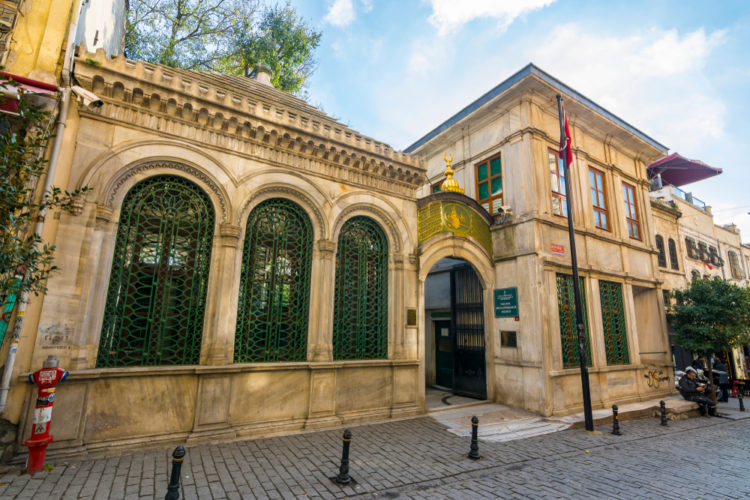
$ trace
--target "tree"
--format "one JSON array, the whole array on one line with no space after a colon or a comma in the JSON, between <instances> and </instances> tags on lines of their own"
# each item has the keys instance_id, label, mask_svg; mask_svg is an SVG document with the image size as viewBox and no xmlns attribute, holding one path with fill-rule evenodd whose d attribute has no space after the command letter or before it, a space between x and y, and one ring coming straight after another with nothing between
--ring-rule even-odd
<instances>
[{"instance_id":1,"label":"tree","mask_svg":"<svg viewBox=\"0 0 750 500\"><path fill-rule=\"evenodd\" d=\"M33 228L38 215L46 209L55 207L70 210L74 202L87 188L70 193L54 188L48 193L38 193L37 182L46 170L47 162L44 156L51 136L50 128L51 120L48 112L32 102L32 97L22 94L18 102L17 115L0 115L0 307L12 294L17 296L30 293L38 294L46 292L46 281L50 273L56 269L53 263L54 246L45 244ZM0 85L13 86L14 82L2 79Z\"/></svg>"},{"instance_id":2,"label":"tree","mask_svg":"<svg viewBox=\"0 0 750 500\"><path fill-rule=\"evenodd\" d=\"M750 342L750 289L741 287L717 277L693 280L688 288L672 292L676 302L667 315L670 325L676 332L677 343L687 350L706 356L712 395L715 401L715 394L713 390L713 374L711 360L712 354L730 350L737 346Z\"/></svg>"},{"instance_id":3,"label":"tree","mask_svg":"<svg viewBox=\"0 0 750 500\"><path fill-rule=\"evenodd\" d=\"M212 69L214 64L225 57L231 52L228 42L236 20L252 17L256 4L255 0L129 0L126 25L125 46L125 55L132 59L138 59L157 64L186 69Z\"/></svg>"},{"instance_id":4,"label":"tree","mask_svg":"<svg viewBox=\"0 0 750 500\"><path fill-rule=\"evenodd\" d=\"M232 42L233 52L217 68L225 72L249 77L253 75L258 64L265 64L272 71L272 84L277 88L291 93L299 92L314 69L313 53L319 44L322 32L317 32L305 23L297 14L294 8L288 3L282 6L277 5L264 8L257 23L245 17L237 21L232 32Z\"/></svg>"},{"instance_id":5,"label":"tree","mask_svg":"<svg viewBox=\"0 0 750 500\"><path fill-rule=\"evenodd\" d=\"M184 69L217 71L227 74L252 76L258 63L264 63L273 73L272 82L275 87L290 92L299 92L314 69L313 54L320 42L321 34L310 27L289 3L260 8L256 0L130 0L126 28L125 52L127 57Z\"/></svg>"}]
</instances>

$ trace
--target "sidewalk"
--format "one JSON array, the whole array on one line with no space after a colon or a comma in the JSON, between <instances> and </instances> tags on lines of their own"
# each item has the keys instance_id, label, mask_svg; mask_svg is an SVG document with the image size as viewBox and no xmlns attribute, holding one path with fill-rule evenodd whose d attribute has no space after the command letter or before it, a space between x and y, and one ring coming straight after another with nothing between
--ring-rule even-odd
<instances>
[{"instance_id":1,"label":"sidewalk","mask_svg":"<svg viewBox=\"0 0 750 500\"><path fill-rule=\"evenodd\" d=\"M182 470L181 498L317 498L421 496L427 498L460 498L493 497L495 490L455 496L442 493L435 496L427 493L460 481L465 489L477 478L507 477L532 471L542 478L530 478L516 490L518 496L546 497L567 497L542 479L574 458L591 462L597 454L597 467L632 468L634 477L640 477L642 464L648 465L648 471L666 470L676 465L670 454L692 457L695 452L685 447L687 437L697 436L708 440L708 430L719 434L710 440L740 439L744 443L750 442L750 423L730 419L696 418L675 421L663 428L656 417L623 423L623 436L611 436L608 426L599 426L600 434L594 435L573 429L504 442L482 437L483 425L480 420L480 461L467 460L470 442L467 436L440 422L448 413L398 421L352 426L350 473L355 482L342 487L331 480L338 472L342 444L341 429L213 445L188 446ZM0 498L163 498L166 492L173 447L56 462L52 471L31 476L9 473L0 477ZM731 456L734 477L750 477L750 453L745 445ZM569 475L579 473L574 470L566 472L570 497L591 497L592 493L584 483L574 485ZM457 424L485 404L448 410ZM654 456L645 461L636 456L647 448L652 448ZM487 404L487 409L508 415L508 407L499 409ZM606 454L619 453L614 463ZM635 492L629 498L648 494ZM699 459L696 467L706 466Z\"/></svg>"}]
</instances>

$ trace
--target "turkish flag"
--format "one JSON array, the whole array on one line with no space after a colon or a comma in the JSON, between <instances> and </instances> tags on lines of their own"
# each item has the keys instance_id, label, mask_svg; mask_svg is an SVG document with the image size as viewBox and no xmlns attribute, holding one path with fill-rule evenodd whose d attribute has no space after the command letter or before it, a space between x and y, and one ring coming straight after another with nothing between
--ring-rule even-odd
<instances>
[{"instance_id":1,"label":"turkish flag","mask_svg":"<svg viewBox=\"0 0 750 500\"><path fill-rule=\"evenodd\" d=\"M564 137L561 137L560 144L560 152L561 158L567 157L567 165L569 168L572 163L572 156L571 143L572 145L571 135L569 127L567 115L565 111L564 106L562 106L562 112L564 123Z\"/></svg>"}]
</instances>

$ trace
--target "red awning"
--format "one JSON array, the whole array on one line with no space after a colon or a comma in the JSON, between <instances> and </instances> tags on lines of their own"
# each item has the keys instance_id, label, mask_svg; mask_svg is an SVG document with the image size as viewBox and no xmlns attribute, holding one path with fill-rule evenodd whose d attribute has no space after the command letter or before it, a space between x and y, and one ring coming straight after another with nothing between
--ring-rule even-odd
<instances>
[{"instance_id":1,"label":"red awning","mask_svg":"<svg viewBox=\"0 0 750 500\"><path fill-rule=\"evenodd\" d=\"M712 177L722 173L722 169L709 166L701 161L688 159L676 153L674 153L652 163L647 167L648 177L652 179L661 173L662 183L669 184L678 187Z\"/></svg>"},{"instance_id":2,"label":"red awning","mask_svg":"<svg viewBox=\"0 0 750 500\"><path fill-rule=\"evenodd\" d=\"M49 94L58 91L58 86L42 82L1 71L0 72L0 111L13 113L17 113L19 92L27 92L39 94ZM18 85L10 85L4 82L11 79Z\"/></svg>"}]
</instances>

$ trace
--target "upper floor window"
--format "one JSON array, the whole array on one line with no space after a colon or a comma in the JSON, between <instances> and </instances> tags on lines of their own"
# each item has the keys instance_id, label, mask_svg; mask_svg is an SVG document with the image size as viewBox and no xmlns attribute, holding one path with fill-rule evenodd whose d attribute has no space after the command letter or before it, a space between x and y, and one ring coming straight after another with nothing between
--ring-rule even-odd
<instances>
[{"instance_id":1,"label":"upper floor window","mask_svg":"<svg viewBox=\"0 0 750 500\"><path fill-rule=\"evenodd\" d=\"M633 186L624 182L622 183L623 190L623 195L628 231L630 238L641 239L637 208L635 198L635 190Z\"/></svg>"},{"instance_id":2,"label":"upper floor window","mask_svg":"<svg viewBox=\"0 0 750 500\"><path fill-rule=\"evenodd\" d=\"M552 196L552 208L553 214L566 217L568 216L566 199L567 197L567 187L562 160L558 151L550 149L548 152L548 166L550 175Z\"/></svg>"},{"instance_id":3,"label":"upper floor window","mask_svg":"<svg viewBox=\"0 0 750 500\"><path fill-rule=\"evenodd\" d=\"M477 201L492 215L498 213L503 202L501 155L498 154L488 159L475 165L476 175Z\"/></svg>"},{"instance_id":4,"label":"upper floor window","mask_svg":"<svg viewBox=\"0 0 750 500\"><path fill-rule=\"evenodd\" d=\"M667 267L666 257L663 238L661 235L656 235L655 239L658 252L658 263L659 267Z\"/></svg>"},{"instance_id":5,"label":"upper floor window","mask_svg":"<svg viewBox=\"0 0 750 500\"><path fill-rule=\"evenodd\" d=\"M694 239L686 236L685 240L686 246L687 256L692 259L699 259L699 252L698 248Z\"/></svg>"},{"instance_id":6,"label":"upper floor window","mask_svg":"<svg viewBox=\"0 0 750 500\"><path fill-rule=\"evenodd\" d=\"M590 166L589 171L589 176L595 226L602 229L609 230L606 195L604 183L604 173Z\"/></svg>"},{"instance_id":7,"label":"upper floor window","mask_svg":"<svg viewBox=\"0 0 750 500\"><path fill-rule=\"evenodd\" d=\"M710 253L708 249L708 245L704 242L699 242L698 245L699 251L698 258L703 261L706 262L710 261Z\"/></svg>"},{"instance_id":8,"label":"upper floor window","mask_svg":"<svg viewBox=\"0 0 750 500\"><path fill-rule=\"evenodd\" d=\"M744 279L744 274L741 269L739 260L738 256L735 251L729 250L728 254L731 274L734 279Z\"/></svg>"},{"instance_id":9,"label":"upper floor window","mask_svg":"<svg viewBox=\"0 0 750 500\"><path fill-rule=\"evenodd\" d=\"M677 255L676 244L673 238L668 239L668 246L671 268L675 270L679 270L679 264Z\"/></svg>"}]
</instances>

